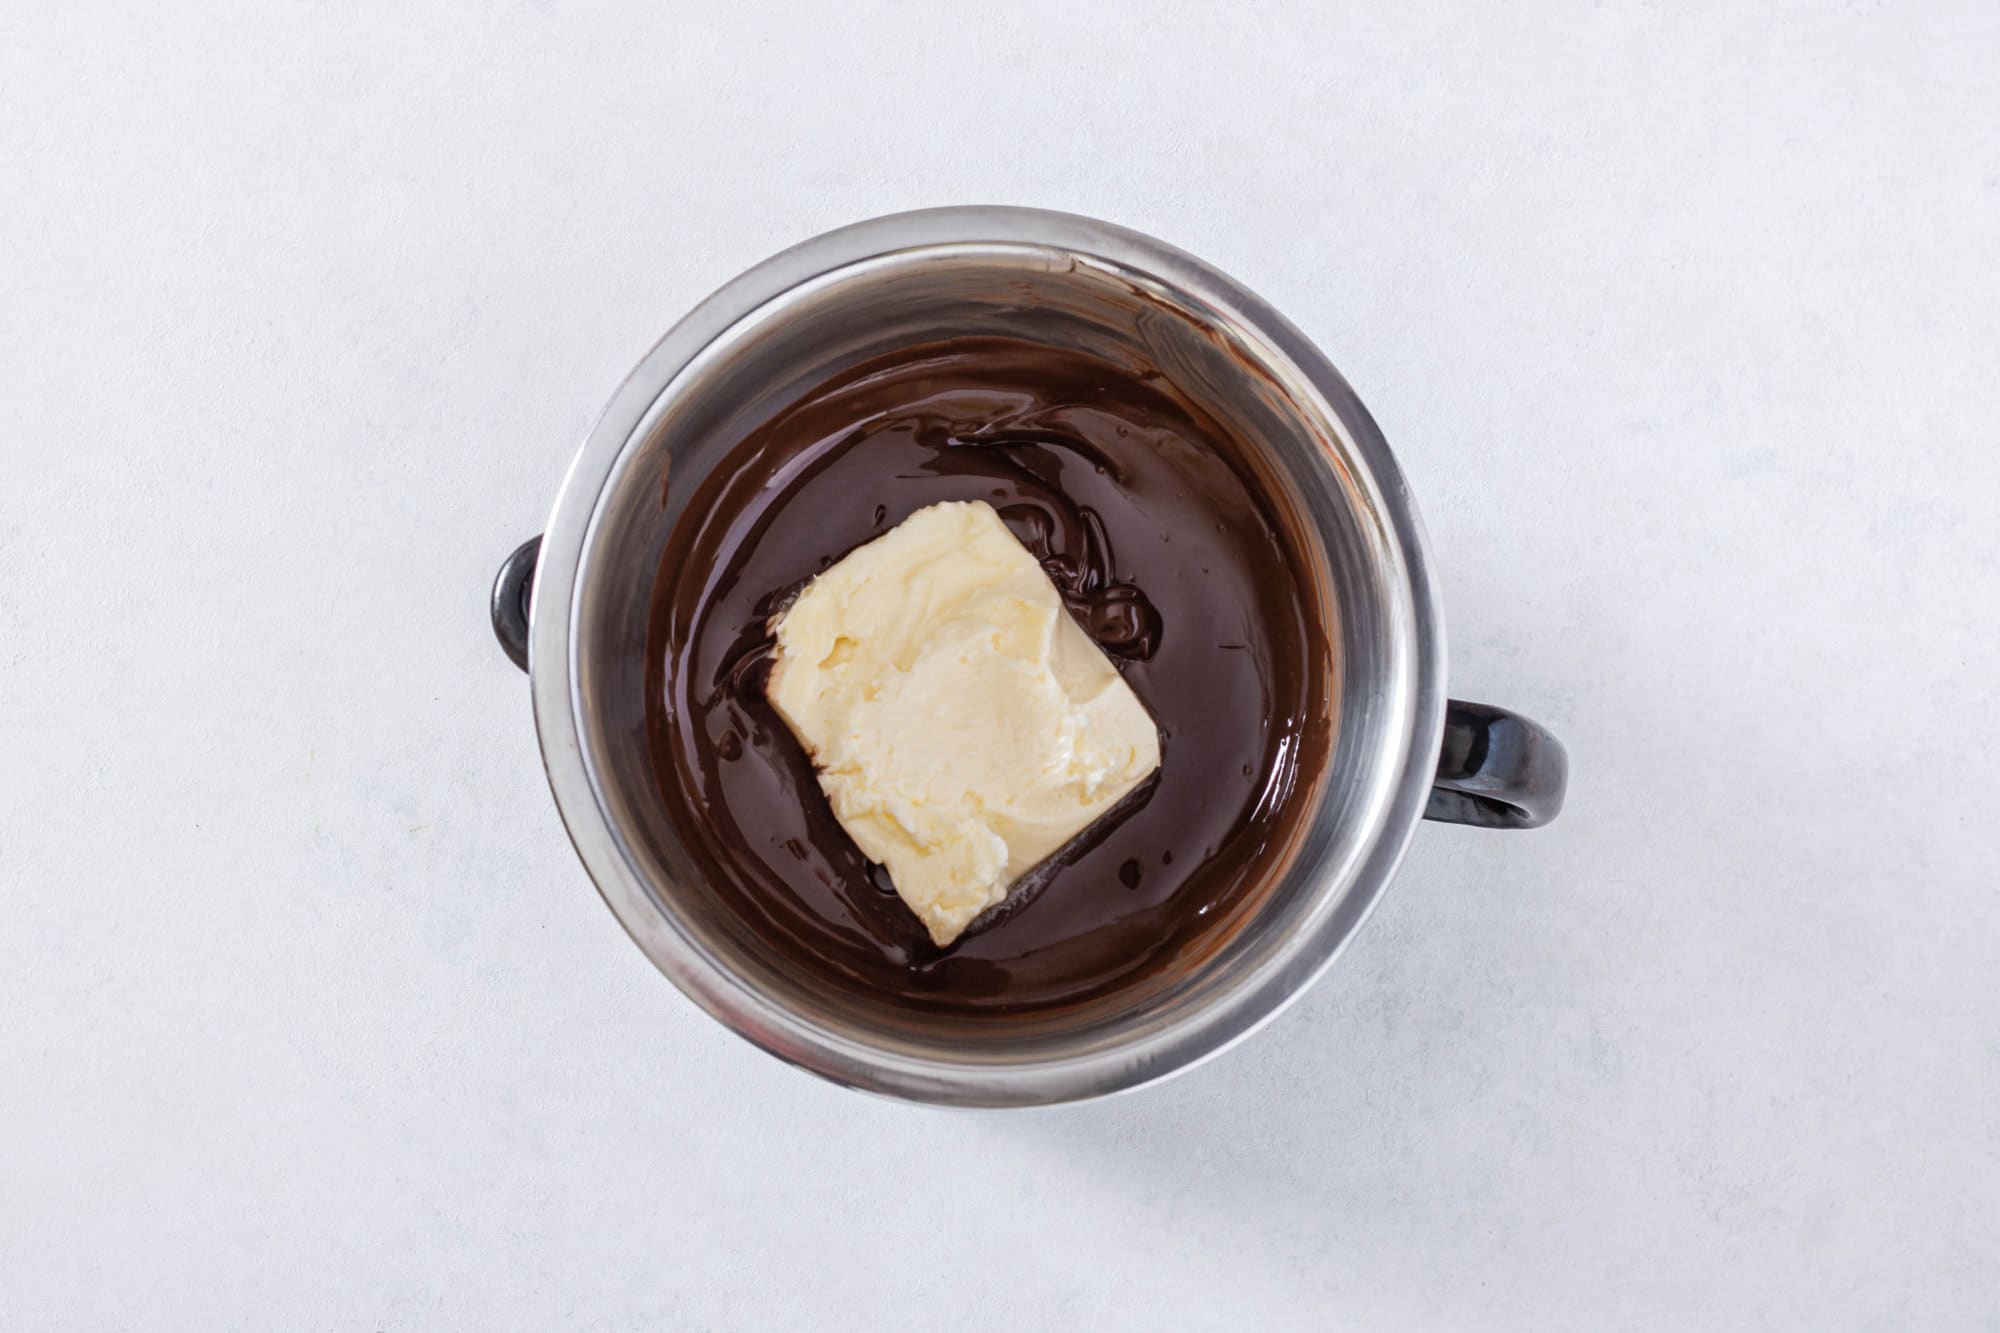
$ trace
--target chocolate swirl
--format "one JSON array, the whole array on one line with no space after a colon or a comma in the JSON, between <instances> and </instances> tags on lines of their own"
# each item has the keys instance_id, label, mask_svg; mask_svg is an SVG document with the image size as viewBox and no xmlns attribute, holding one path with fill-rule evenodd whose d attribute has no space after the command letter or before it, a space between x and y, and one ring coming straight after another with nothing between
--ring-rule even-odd
<instances>
[{"instance_id":1,"label":"chocolate swirl","mask_svg":"<svg viewBox=\"0 0 2000 1333\"><path fill-rule=\"evenodd\" d=\"M892 1003L968 1013L1033 1010L1085 1000L1161 967L1215 935L1253 898L1276 846L1300 813L1286 800L1304 770L1324 762L1329 741L1327 636L1294 578L1298 548L1234 458L1243 445L1151 375L1136 375L1081 354L995 339L956 339L866 364L825 385L745 440L705 482L668 547L654 600L648 725L664 795L712 890L785 965ZM833 819L804 754L765 700L770 615L817 571L931 502L985 498L1042 564L1078 622L1113 659L1161 723L1162 770L951 947L940 951Z\"/></svg>"}]
</instances>

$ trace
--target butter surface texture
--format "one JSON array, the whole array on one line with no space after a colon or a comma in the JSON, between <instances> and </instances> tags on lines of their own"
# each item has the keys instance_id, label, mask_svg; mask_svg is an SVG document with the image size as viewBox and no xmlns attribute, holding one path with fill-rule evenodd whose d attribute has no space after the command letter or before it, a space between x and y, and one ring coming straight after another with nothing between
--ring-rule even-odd
<instances>
[{"instance_id":1,"label":"butter surface texture","mask_svg":"<svg viewBox=\"0 0 2000 1333\"><path fill-rule=\"evenodd\" d=\"M1068 613L1048 576L988 504L978 501L932 504L822 572L778 618L769 699L813 760L836 818L866 856L885 866L896 890L940 946L950 944L981 912L1004 899L1011 885L1100 817L1160 766L1159 730L1140 699Z\"/></svg>"}]
</instances>

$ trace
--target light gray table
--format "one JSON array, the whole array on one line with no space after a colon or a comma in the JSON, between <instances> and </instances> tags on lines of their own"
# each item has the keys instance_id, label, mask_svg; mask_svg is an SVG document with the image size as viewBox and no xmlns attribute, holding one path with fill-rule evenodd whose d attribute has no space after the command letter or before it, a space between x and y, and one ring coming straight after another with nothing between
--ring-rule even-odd
<instances>
[{"instance_id":1,"label":"light gray table","mask_svg":"<svg viewBox=\"0 0 2000 1333\"><path fill-rule=\"evenodd\" d=\"M0 17L0 1317L6 1329L966 1328L1987 1328L2000 1315L2000 828L1992 782L2000 612L2000 8L1976 1L1894 6L1317 6L446 4L140 6L7 0ZM1214 259L1288 311L1350 375L1400 452L1426 514L1447 593L1454 692L1513 704L1558 728L1575 760L1569 812L1530 836L1426 827L1381 911L1323 985L1250 1044L1170 1085L1110 1103L1030 1115L944 1114L857 1098L782 1068L705 1020L631 948L576 866L541 780L523 681L494 648L482 603L497 558L540 524L573 447L626 366L698 296L762 255L832 224L954 200L1061 206L1139 226Z\"/></svg>"}]
</instances>

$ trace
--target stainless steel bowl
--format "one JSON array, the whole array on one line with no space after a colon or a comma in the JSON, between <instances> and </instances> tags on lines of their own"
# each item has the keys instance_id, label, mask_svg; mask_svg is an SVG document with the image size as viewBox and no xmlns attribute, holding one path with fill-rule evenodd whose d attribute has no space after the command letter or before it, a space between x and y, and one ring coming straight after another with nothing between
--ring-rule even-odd
<instances>
[{"instance_id":1,"label":"stainless steel bowl","mask_svg":"<svg viewBox=\"0 0 2000 1333\"><path fill-rule=\"evenodd\" d=\"M1443 624L1419 518L1382 434L1339 374L1299 331L1257 297L1198 259L1133 231L1086 218L1019 208L969 206L887 216L822 235L760 264L708 298L660 341L622 384L572 464L543 538L510 558L495 589L495 628L526 660L548 780L578 853L619 921L658 967L709 1013L773 1054L843 1084L907 1098L963 1105L1023 1105L1083 1098L1133 1087L1205 1059L1267 1021L1328 966L1374 905L1423 815L1508 827L1542 822L1561 800L1563 752L1539 727L1498 710L1456 705L1445 773L1437 770L1447 727ZM645 741L643 676L651 593L667 537L704 474L748 432L813 387L863 359L940 337L983 332L1074 346L1158 366L1187 394L1259 444L1266 483L1317 541L1302 579L1337 628L1338 734L1331 769L1298 797L1318 804L1279 882L1239 933L1163 991L1068 1022L991 1019L970 1036L961 1024L882 1020L878 1011L773 967L702 888L665 809Z\"/></svg>"}]
</instances>

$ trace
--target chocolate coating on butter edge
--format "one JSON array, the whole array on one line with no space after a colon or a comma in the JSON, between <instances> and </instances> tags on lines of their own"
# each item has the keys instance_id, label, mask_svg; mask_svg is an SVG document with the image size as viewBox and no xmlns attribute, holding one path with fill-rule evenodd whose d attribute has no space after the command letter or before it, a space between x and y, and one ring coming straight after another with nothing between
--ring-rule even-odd
<instances>
[{"instance_id":1,"label":"chocolate coating on butter edge","mask_svg":"<svg viewBox=\"0 0 2000 1333\"><path fill-rule=\"evenodd\" d=\"M891 1005L962 1014L1040 1011L1090 1000L1207 950L1255 898L1306 811L1291 798L1325 762L1331 738L1329 637L1298 581L1299 546L1241 466L1243 445L1154 374L1136 374L1081 353L996 338L959 338L876 359L829 381L743 441L704 482L668 544L653 598L646 723L667 808L715 894L784 968ZM918 509L939 501L986 499L1044 565L1080 624L1107 651L1162 727L1161 770L949 947L941 950L836 822L801 747L766 701L771 615L814 574Z\"/></svg>"}]
</instances>

